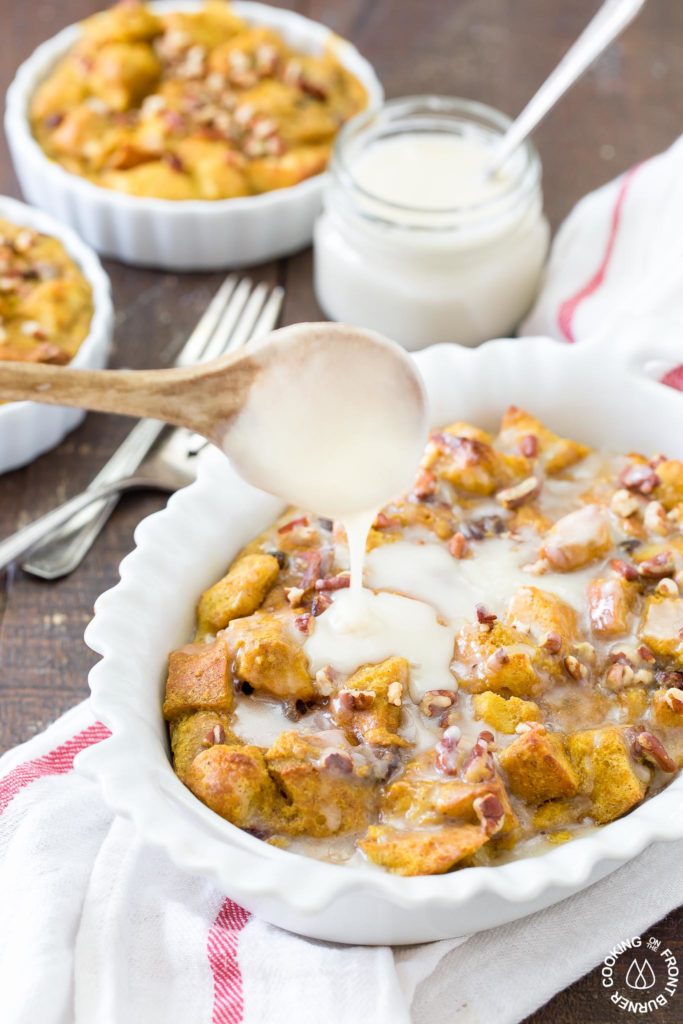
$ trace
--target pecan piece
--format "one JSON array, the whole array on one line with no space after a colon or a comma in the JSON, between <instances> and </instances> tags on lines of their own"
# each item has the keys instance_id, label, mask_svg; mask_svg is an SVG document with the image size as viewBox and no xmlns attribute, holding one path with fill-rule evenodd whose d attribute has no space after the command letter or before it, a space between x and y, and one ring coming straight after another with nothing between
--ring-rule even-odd
<instances>
[{"instance_id":1,"label":"pecan piece","mask_svg":"<svg viewBox=\"0 0 683 1024\"><path fill-rule=\"evenodd\" d=\"M531 476L514 486L499 491L496 495L497 500L507 509L514 510L537 497L541 489L541 483L536 476Z\"/></svg>"},{"instance_id":2,"label":"pecan piece","mask_svg":"<svg viewBox=\"0 0 683 1024\"><path fill-rule=\"evenodd\" d=\"M448 549L450 554L457 559L462 559L467 552L467 540L463 533L457 531L451 538L448 544Z\"/></svg>"},{"instance_id":3,"label":"pecan piece","mask_svg":"<svg viewBox=\"0 0 683 1024\"><path fill-rule=\"evenodd\" d=\"M529 434L522 437L519 442L518 447L521 454L529 459L533 459L537 457L539 452L539 444L537 436L533 434Z\"/></svg>"},{"instance_id":4,"label":"pecan piece","mask_svg":"<svg viewBox=\"0 0 683 1024\"><path fill-rule=\"evenodd\" d=\"M649 732L645 731L637 734L633 742L633 749L634 755L649 763L665 772L670 773L676 771L676 765L659 739Z\"/></svg>"},{"instance_id":5,"label":"pecan piece","mask_svg":"<svg viewBox=\"0 0 683 1024\"><path fill-rule=\"evenodd\" d=\"M666 691L664 698L665 702L671 710L678 714L683 714L683 692L681 689L672 687Z\"/></svg>"},{"instance_id":6,"label":"pecan piece","mask_svg":"<svg viewBox=\"0 0 683 1024\"><path fill-rule=\"evenodd\" d=\"M315 585L315 589L319 591L328 591L348 588L350 585L350 576L348 572L342 572L334 576L316 580Z\"/></svg>"},{"instance_id":7,"label":"pecan piece","mask_svg":"<svg viewBox=\"0 0 683 1024\"><path fill-rule=\"evenodd\" d=\"M421 712L430 718L435 718L440 716L455 704L457 697L457 693L442 689L427 691L420 702L419 707Z\"/></svg>"},{"instance_id":8,"label":"pecan piece","mask_svg":"<svg viewBox=\"0 0 683 1024\"><path fill-rule=\"evenodd\" d=\"M643 495L649 495L660 483L660 478L649 465L631 464L622 471L619 477L619 484L625 488Z\"/></svg>"},{"instance_id":9,"label":"pecan piece","mask_svg":"<svg viewBox=\"0 0 683 1024\"><path fill-rule=\"evenodd\" d=\"M353 769L353 762L350 754L344 751L338 751L335 750L324 753L319 760L319 766L336 774L350 774Z\"/></svg>"},{"instance_id":10,"label":"pecan piece","mask_svg":"<svg viewBox=\"0 0 683 1024\"><path fill-rule=\"evenodd\" d=\"M375 698L375 693L371 690L359 690L341 689L338 695L338 701L340 709L347 712L366 710L372 706Z\"/></svg>"},{"instance_id":11,"label":"pecan piece","mask_svg":"<svg viewBox=\"0 0 683 1024\"><path fill-rule=\"evenodd\" d=\"M502 829L505 817L505 812L501 801L493 794L488 794L478 798L473 801L473 809L483 828L486 835L491 837Z\"/></svg>"},{"instance_id":12,"label":"pecan piece","mask_svg":"<svg viewBox=\"0 0 683 1024\"><path fill-rule=\"evenodd\" d=\"M447 775L456 775L458 766L458 746L461 735L460 730L456 725L451 725L445 731L441 740L436 744L435 751L435 759L436 767L443 773Z\"/></svg>"},{"instance_id":13,"label":"pecan piece","mask_svg":"<svg viewBox=\"0 0 683 1024\"><path fill-rule=\"evenodd\" d=\"M638 570L641 576L645 578L660 579L663 577L671 576L675 571L675 562L673 553L667 550L659 552L651 558L639 563Z\"/></svg>"},{"instance_id":14,"label":"pecan piece","mask_svg":"<svg viewBox=\"0 0 683 1024\"><path fill-rule=\"evenodd\" d=\"M423 499L432 496L435 492L437 488L437 479L434 473L425 468L421 468L416 476L413 487L413 492L418 499Z\"/></svg>"},{"instance_id":15,"label":"pecan piece","mask_svg":"<svg viewBox=\"0 0 683 1024\"><path fill-rule=\"evenodd\" d=\"M497 619L497 615L489 612L483 604L476 604L476 616L479 624L487 626L489 629L493 627Z\"/></svg>"},{"instance_id":16,"label":"pecan piece","mask_svg":"<svg viewBox=\"0 0 683 1024\"><path fill-rule=\"evenodd\" d=\"M633 564L621 559L613 559L610 563L613 570L616 572L626 580L632 582L638 579L639 577L638 569Z\"/></svg>"}]
</instances>

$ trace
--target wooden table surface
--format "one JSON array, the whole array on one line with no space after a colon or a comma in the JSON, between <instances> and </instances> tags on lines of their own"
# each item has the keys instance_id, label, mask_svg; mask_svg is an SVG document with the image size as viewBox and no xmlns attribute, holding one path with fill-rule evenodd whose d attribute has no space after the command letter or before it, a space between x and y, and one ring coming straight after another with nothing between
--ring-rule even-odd
<instances>
[{"instance_id":1,"label":"wooden table surface","mask_svg":"<svg viewBox=\"0 0 683 1024\"><path fill-rule=\"evenodd\" d=\"M481 100L514 115L597 8L597 0L381 0L304 0L281 5L298 9L352 39L376 67L389 96L435 92ZM651 0L640 19L592 69L537 132L536 141L543 161L546 209L555 227L582 195L638 161L670 145L683 126L683 4L675 0ZM31 736L88 694L86 675L95 659L81 638L97 594L116 583L118 563L133 544L133 530L140 519L163 505L161 496L125 497L85 564L71 577L51 585L28 577L16 566L0 577L0 752ZM112 366L149 367L168 364L203 310L222 275L176 275L131 269L108 261L117 313ZM93 414L61 446L28 467L0 479L0 537L85 486L132 425L129 421ZM32 4L0 0L0 93L6 89L17 65L44 39L99 8L98 0L36 0ZM535 1024L598 1024L636 1019L611 1005L596 969L529 1018ZM312 292L310 252L254 269L253 277L286 285L285 323L321 316ZM651 929L655 936L676 950L683 965L683 912L679 911ZM19 195L4 140L0 141L0 193ZM683 1019L683 994L671 1006L646 1019L668 1024Z\"/></svg>"}]
</instances>

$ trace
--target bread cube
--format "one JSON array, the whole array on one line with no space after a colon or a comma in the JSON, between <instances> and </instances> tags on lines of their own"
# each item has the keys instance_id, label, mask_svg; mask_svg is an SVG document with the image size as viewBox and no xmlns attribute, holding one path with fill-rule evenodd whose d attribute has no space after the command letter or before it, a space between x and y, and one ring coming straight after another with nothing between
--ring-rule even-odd
<instances>
[{"instance_id":1,"label":"bread cube","mask_svg":"<svg viewBox=\"0 0 683 1024\"><path fill-rule=\"evenodd\" d=\"M567 747L570 759L578 778L580 791L591 798L591 815L597 824L603 824L623 815L642 800L646 792L649 770L639 765L638 772L622 730L617 727L608 726L574 733L567 738Z\"/></svg>"},{"instance_id":2,"label":"bread cube","mask_svg":"<svg viewBox=\"0 0 683 1024\"><path fill-rule=\"evenodd\" d=\"M376 825L369 828L365 836L358 844L369 860L399 875L408 876L440 874L450 870L459 862L472 855L487 842L487 837L481 827L471 825L449 826L433 831L401 831L384 825Z\"/></svg>"},{"instance_id":3,"label":"bread cube","mask_svg":"<svg viewBox=\"0 0 683 1024\"><path fill-rule=\"evenodd\" d=\"M403 695L409 690L409 665L405 658L393 657L380 663L363 666L352 675L334 697L331 703L332 714L335 721L354 740L380 746L407 745L407 741L396 734L400 726Z\"/></svg>"},{"instance_id":4,"label":"bread cube","mask_svg":"<svg viewBox=\"0 0 683 1024\"><path fill-rule=\"evenodd\" d=\"M683 730L683 690L673 687L658 689L652 694L651 709L651 717L653 724L661 728L675 728Z\"/></svg>"},{"instance_id":5,"label":"bread cube","mask_svg":"<svg viewBox=\"0 0 683 1024\"><path fill-rule=\"evenodd\" d=\"M182 717L171 722L170 729L174 768L178 776L183 780L193 760L200 752L218 743L235 744L239 742L230 728L230 716L222 712L208 711L199 711Z\"/></svg>"},{"instance_id":6,"label":"bread cube","mask_svg":"<svg viewBox=\"0 0 683 1024\"><path fill-rule=\"evenodd\" d=\"M548 733L541 729L532 727L528 732L523 733L499 754L499 763L506 773L511 793L530 804L540 804L547 800L572 796L578 791L578 780L566 753L563 737L558 734Z\"/></svg>"},{"instance_id":7,"label":"bread cube","mask_svg":"<svg viewBox=\"0 0 683 1024\"><path fill-rule=\"evenodd\" d=\"M620 636L630 631L631 619L631 612L637 597L635 585L620 576L596 579L591 582L588 592L588 605L591 628L595 635L606 638Z\"/></svg>"},{"instance_id":8,"label":"bread cube","mask_svg":"<svg viewBox=\"0 0 683 1024\"><path fill-rule=\"evenodd\" d=\"M198 191L191 177L181 170L177 170L162 160L151 160L126 170L114 170L103 173L100 180L103 186L120 192L142 197L176 200L196 199L200 198Z\"/></svg>"},{"instance_id":9,"label":"bread cube","mask_svg":"<svg viewBox=\"0 0 683 1024\"><path fill-rule=\"evenodd\" d=\"M555 523L545 536L540 555L546 558L553 568L560 572L568 572L582 567L597 559L605 556L612 546L612 539L604 509L596 504L589 504L564 516Z\"/></svg>"},{"instance_id":10,"label":"bread cube","mask_svg":"<svg viewBox=\"0 0 683 1024\"><path fill-rule=\"evenodd\" d=\"M477 624L465 623L456 639L453 669L460 684L471 693L480 693L488 690L508 696L512 695L523 698L533 697L543 689L543 683L535 668L544 666L548 659L532 642L528 636L497 621L489 630Z\"/></svg>"},{"instance_id":11,"label":"bread cube","mask_svg":"<svg viewBox=\"0 0 683 1024\"><path fill-rule=\"evenodd\" d=\"M505 734L514 734L520 722L536 722L541 720L540 709L536 703L513 696L506 698L492 691L486 691L480 694L475 694L472 699L472 706L475 718L483 720L494 729Z\"/></svg>"},{"instance_id":12,"label":"bread cube","mask_svg":"<svg viewBox=\"0 0 683 1024\"><path fill-rule=\"evenodd\" d=\"M683 667L683 599L679 597L670 597L654 593L646 599L638 634L640 640L656 654L664 658L670 659L678 666Z\"/></svg>"},{"instance_id":13,"label":"bread cube","mask_svg":"<svg viewBox=\"0 0 683 1024\"><path fill-rule=\"evenodd\" d=\"M236 679L250 684L254 689L286 701L311 700L317 696L308 668L308 660L302 647L286 629L282 621L274 616L264 612L258 612L250 616L233 620L223 635L231 658Z\"/></svg>"},{"instance_id":14,"label":"bread cube","mask_svg":"<svg viewBox=\"0 0 683 1024\"><path fill-rule=\"evenodd\" d=\"M507 455L497 451L489 444L475 437L455 435L448 431L433 433L421 464L424 469L430 470L440 479L445 480L465 495L487 496L528 476L529 462L521 456Z\"/></svg>"},{"instance_id":15,"label":"bread cube","mask_svg":"<svg viewBox=\"0 0 683 1024\"><path fill-rule=\"evenodd\" d=\"M199 643L189 644L171 653L163 709L164 716L168 721L198 710L228 713L232 710L234 698L229 669L229 656L226 644L222 639L216 639L212 644Z\"/></svg>"},{"instance_id":16,"label":"bread cube","mask_svg":"<svg viewBox=\"0 0 683 1024\"><path fill-rule=\"evenodd\" d=\"M263 553L247 554L235 561L226 575L219 581L203 593L198 604L198 635L202 636L225 628L232 620L249 616L258 609L277 578L279 571L279 563L273 555Z\"/></svg>"},{"instance_id":17,"label":"bread cube","mask_svg":"<svg viewBox=\"0 0 683 1024\"><path fill-rule=\"evenodd\" d=\"M104 102L111 110L124 111L139 105L146 95L153 91L161 75L161 64L149 45L141 42L112 42L102 46L95 51L92 69L88 76L88 84L93 94Z\"/></svg>"},{"instance_id":18,"label":"bread cube","mask_svg":"<svg viewBox=\"0 0 683 1024\"><path fill-rule=\"evenodd\" d=\"M655 472L660 482L654 492L654 497L663 504L668 512L683 502L683 462L676 460L666 460L656 465Z\"/></svg>"},{"instance_id":19,"label":"bread cube","mask_svg":"<svg viewBox=\"0 0 683 1024\"><path fill-rule=\"evenodd\" d=\"M529 633L536 643L542 644L552 636L559 645L556 652L558 655L567 654L578 633L577 616L575 610L555 594L535 586L523 586L518 589L510 600L505 622L510 626Z\"/></svg>"},{"instance_id":20,"label":"bread cube","mask_svg":"<svg viewBox=\"0 0 683 1024\"><path fill-rule=\"evenodd\" d=\"M554 475L570 467L590 454L590 448L580 443L557 435L544 426L539 420L515 406L510 406L503 418L499 438L501 444L519 449L526 454L536 448L539 460L545 472L549 475ZM534 442L525 442L530 438L534 438Z\"/></svg>"},{"instance_id":21,"label":"bread cube","mask_svg":"<svg viewBox=\"0 0 683 1024\"><path fill-rule=\"evenodd\" d=\"M328 747L315 737L292 732L282 734L265 755L269 772L282 796L280 829L291 835L303 834L319 838L359 830L366 827L376 802L376 793L371 779L360 771L348 751Z\"/></svg>"},{"instance_id":22,"label":"bread cube","mask_svg":"<svg viewBox=\"0 0 683 1024\"><path fill-rule=\"evenodd\" d=\"M192 761L187 771L184 782L193 793L212 810L240 828L269 832L277 828L282 798L273 779L270 774L262 750L254 746L230 746L218 744L200 752Z\"/></svg>"}]
</instances>

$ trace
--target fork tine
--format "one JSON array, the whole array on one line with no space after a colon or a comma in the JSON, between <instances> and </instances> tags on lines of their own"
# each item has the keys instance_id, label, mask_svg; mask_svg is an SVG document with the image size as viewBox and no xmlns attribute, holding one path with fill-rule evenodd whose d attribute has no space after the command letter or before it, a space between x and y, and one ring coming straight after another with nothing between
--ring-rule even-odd
<instances>
[{"instance_id":1,"label":"fork tine","mask_svg":"<svg viewBox=\"0 0 683 1024\"><path fill-rule=\"evenodd\" d=\"M245 341L245 343L250 343L264 336L276 327L279 319L284 299L284 289L277 285L272 291L262 309L257 321L254 325L250 335Z\"/></svg>"},{"instance_id":2,"label":"fork tine","mask_svg":"<svg viewBox=\"0 0 683 1024\"><path fill-rule=\"evenodd\" d=\"M269 288L265 283L261 283L253 290L224 352L231 352L241 347L253 336L253 330L268 294Z\"/></svg>"},{"instance_id":3,"label":"fork tine","mask_svg":"<svg viewBox=\"0 0 683 1024\"><path fill-rule=\"evenodd\" d=\"M227 307L215 325L211 338L203 353L202 362L218 357L224 353L248 301L253 285L251 279L244 278L239 281Z\"/></svg>"},{"instance_id":4,"label":"fork tine","mask_svg":"<svg viewBox=\"0 0 683 1024\"><path fill-rule=\"evenodd\" d=\"M237 275L232 274L227 277L214 295L202 316L183 347L176 361L176 366L189 366L194 364L202 358L215 330L231 300L238 283Z\"/></svg>"}]
</instances>

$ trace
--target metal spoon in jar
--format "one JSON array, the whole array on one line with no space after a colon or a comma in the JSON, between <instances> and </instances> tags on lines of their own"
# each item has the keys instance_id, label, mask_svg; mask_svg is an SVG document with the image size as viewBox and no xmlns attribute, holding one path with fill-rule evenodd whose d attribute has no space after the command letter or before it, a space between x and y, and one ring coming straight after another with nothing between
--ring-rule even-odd
<instances>
[{"instance_id":1,"label":"metal spoon in jar","mask_svg":"<svg viewBox=\"0 0 683 1024\"><path fill-rule=\"evenodd\" d=\"M606 0L578 38L495 146L492 157L483 174L487 178L496 173L557 102L593 62L636 16L644 5L645 0Z\"/></svg>"},{"instance_id":2,"label":"metal spoon in jar","mask_svg":"<svg viewBox=\"0 0 683 1024\"><path fill-rule=\"evenodd\" d=\"M251 483L305 509L342 520L378 508L409 487L424 446L428 426L427 399L417 367L403 349L374 332L339 324L298 324L273 332L245 350L193 367L148 371L92 370L0 361L0 401L26 400L157 419L198 432L226 452L240 474Z\"/></svg>"}]
</instances>

